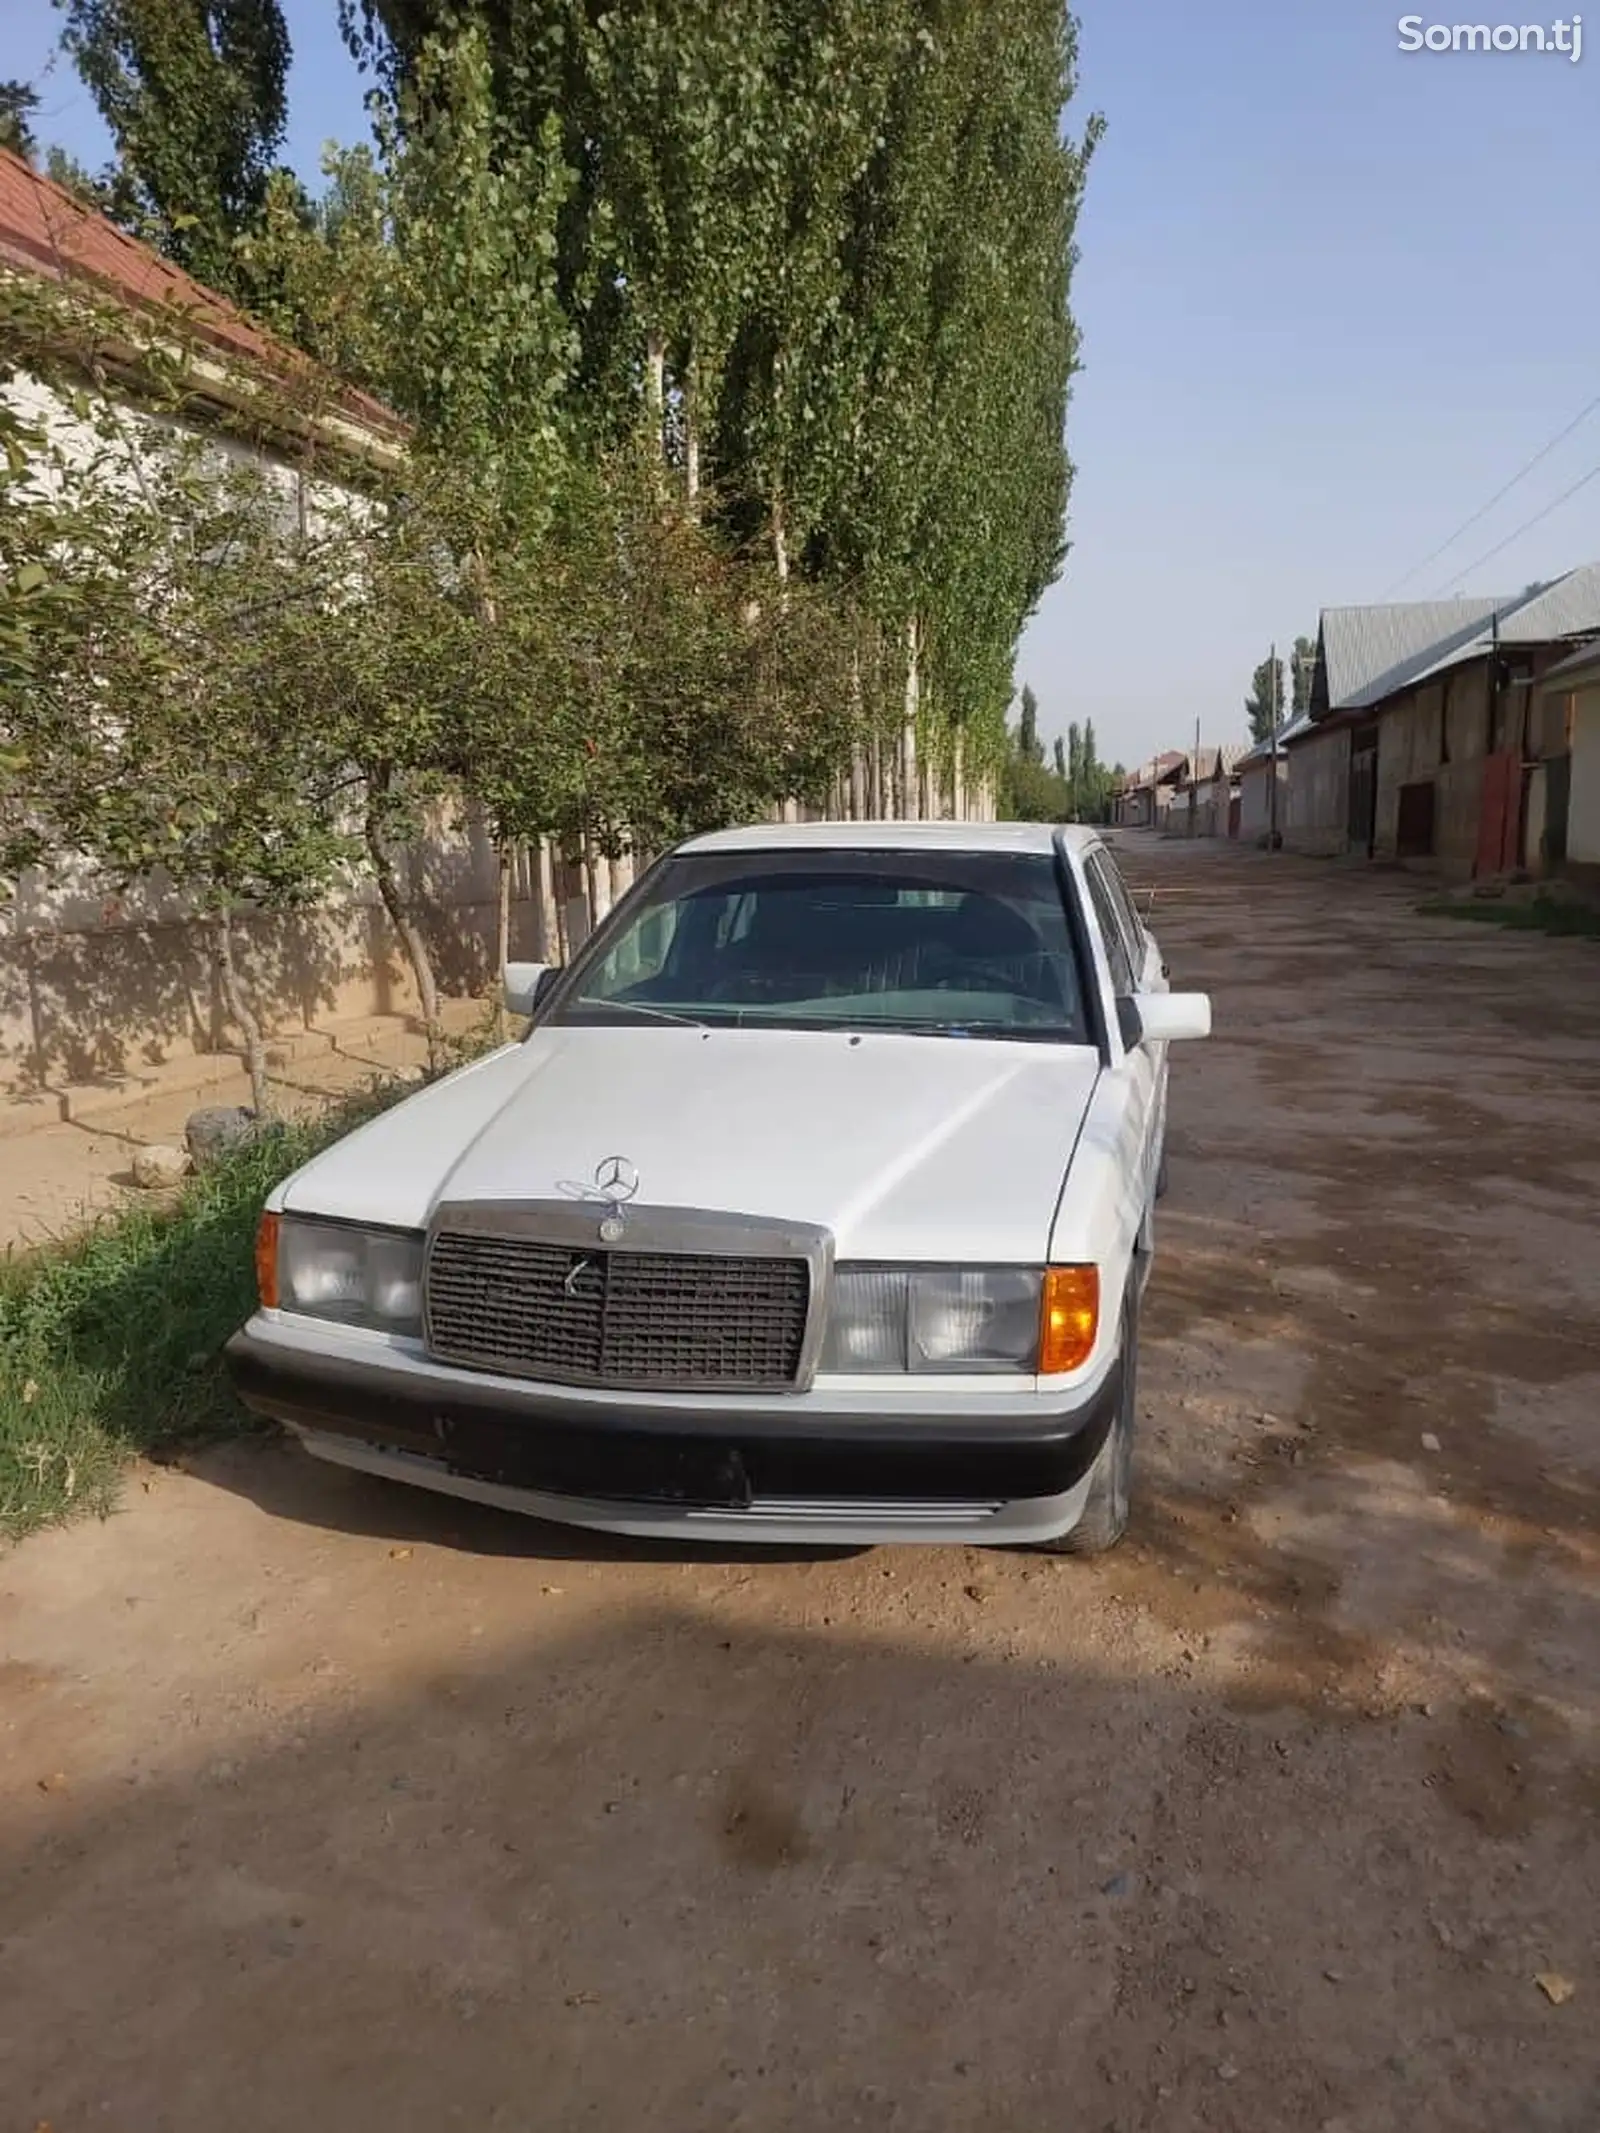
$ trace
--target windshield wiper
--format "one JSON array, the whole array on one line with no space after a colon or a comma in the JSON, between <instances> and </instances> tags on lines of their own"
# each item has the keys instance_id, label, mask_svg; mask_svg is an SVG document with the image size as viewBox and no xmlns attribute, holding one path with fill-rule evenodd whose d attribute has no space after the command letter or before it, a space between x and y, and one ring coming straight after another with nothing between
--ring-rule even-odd
<instances>
[{"instance_id":1,"label":"windshield wiper","mask_svg":"<svg viewBox=\"0 0 1600 2133\"><path fill-rule=\"evenodd\" d=\"M708 1026L704 1021L692 1016L639 1002L614 1000L594 1000L581 997L572 1003L572 1009L623 1015L632 1015L677 1026L703 1028Z\"/></svg>"}]
</instances>

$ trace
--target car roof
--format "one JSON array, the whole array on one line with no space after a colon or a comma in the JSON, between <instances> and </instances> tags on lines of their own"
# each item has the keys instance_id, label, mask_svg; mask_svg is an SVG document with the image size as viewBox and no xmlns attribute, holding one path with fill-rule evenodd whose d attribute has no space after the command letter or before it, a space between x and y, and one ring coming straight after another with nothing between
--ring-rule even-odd
<instances>
[{"instance_id":1,"label":"car roof","mask_svg":"<svg viewBox=\"0 0 1600 2133\"><path fill-rule=\"evenodd\" d=\"M1100 834L1094 827L1016 822L895 821L818 822L757 824L714 832L691 839L676 848L679 853L697 854L811 850L866 851L953 851L1051 855L1059 838L1068 850L1081 852L1097 842Z\"/></svg>"}]
</instances>

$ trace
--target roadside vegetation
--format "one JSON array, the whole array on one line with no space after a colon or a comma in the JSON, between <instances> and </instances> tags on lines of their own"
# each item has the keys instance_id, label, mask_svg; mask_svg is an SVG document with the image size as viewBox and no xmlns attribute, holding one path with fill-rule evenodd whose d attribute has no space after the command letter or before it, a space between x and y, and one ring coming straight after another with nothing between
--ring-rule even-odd
<instances>
[{"instance_id":1,"label":"roadside vegetation","mask_svg":"<svg viewBox=\"0 0 1600 2133\"><path fill-rule=\"evenodd\" d=\"M377 886L435 1038L437 987L406 855L446 818L483 821L501 855L502 921L524 848L557 944L565 917L549 869L585 881L591 917L604 906L610 869L694 831L804 803L854 815L947 813L1002 774L1016 637L1060 565L1072 469L1062 439L1078 341L1068 304L1077 213L1099 124L1063 130L1076 79L1076 27L1059 0L820 0L817 6L625 11L414 4L350 6L343 20L371 84L372 142L329 152L320 199L279 166L291 46L279 0L243 0L220 42L120 0L64 0L68 49L117 146L104 174L50 166L81 195L253 314L307 362L263 367L219 418L201 319L163 312L138 331L146 420L103 388L131 327L83 284L0 277L0 372L51 382L67 420L0 394L0 873L94 866L112 891L161 868L209 923L217 988L264 1077L233 915L321 900L354 868ZM218 420L277 458L218 469Z\"/></svg>"},{"instance_id":2,"label":"roadside vegetation","mask_svg":"<svg viewBox=\"0 0 1600 2133\"><path fill-rule=\"evenodd\" d=\"M1101 823L1110 821L1112 802L1125 773L1121 765L1108 766L1099 759L1093 722L1070 722L1065 737L1057 737L1050 760L1038 732L1038 704L1031 686L1022 686L1017 726L1008 732L999 783L1000 814L1004 819L1039 822Z\"/></svg>"},{"instance_id":3,"label":"roadside vegetation","mask_svg":"<svg viewBox=\"0 0 1600 2133\"><path fill-rule=\"evenodd\" d=\"M1528 900L1485 898L1437 899L1419 905L1422 914L1555 936L1600 940L1600 908L1573 900L1542 894Z\"/></svg>"},{"instance_id":4,"label":"roadside vegetation","mask_svg":"<svg viewBox=\"0 0 1600 2133\"><path fill-rule=\"evenodd\" d=\"M12 84L5 142L267 327L278 356L219 355L202 307L130 308L87 279L0 274L0 899L21 876L114 900L156 873L207 928L215 985L270 1117L264 1020L237 937L240 914L313 905L369 880L410 965L434 1068L448 1064L418 854L446 823L484 826L500 858L497 969L524 853L546 942L566 952L567 890L581 883L593 920L622 870L685 834L806 804L853 816L947 814L1011 776L1018 806L1059 816L1104 797L1091 736L1051 773L1032 733L1023 763L1007 722L1018 633L1061 566L1072 473L1063 434L1079 347L1069 303L1077 215L1100 123L1071 128L1077 28L1061 0L734 0L714 10L352 2L339 16L370 83L371 143L328 150L320 197L281 167L291 50L281 0L239 0L221 29L127 0L61 0L68 51L115 144L107 170L84 172L35 139L38 98ZM277 1126L159 1211L130 1211L73 1242L0 1267L0 1531L108 1499L122 1458L236 1423L216 1351L250 1303L250 1232L264 1191L344 1121Z\"/></svg>"},{"instance_id":5,"label":"roadside vegetation","mask_svg":"<svg viewBox=\"0 0 1600 2133\"><path fill-rule=\"evenodd\" d=\"M375 1084L311 1120L277 1123L187 1180L169 1202L133 1204L67 1240L0 1258L0 1540L11 1540L62 1516L110 1509L128 1461L248 1428L249 1418L231 1395L221 1356L222 1345L255 1307L253 1241L262 1204L274 1185L326 1145L413 1090L410 1081Z\"/></svg>"}]
</instances>

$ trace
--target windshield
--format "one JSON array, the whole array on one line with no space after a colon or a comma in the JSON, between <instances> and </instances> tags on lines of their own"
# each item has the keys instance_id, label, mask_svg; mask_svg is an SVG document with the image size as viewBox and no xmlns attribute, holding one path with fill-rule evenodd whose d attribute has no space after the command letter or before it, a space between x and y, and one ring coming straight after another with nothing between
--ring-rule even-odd
<instances>
[{"instance_id":1,"label":"windshield","mask_svg":"<svg viewBox=\"0 0 1600 2133\"><path fill-rule=\"evenodd\" d=\"M1089 1042L1077 958L1054 862L1044 853L778 852L692 856L667 862L622 927L577 962L550 1020L557 1025L618 1020L722 1026L874 1030L1076 1043Z\"/></svg>"}]
</instances>

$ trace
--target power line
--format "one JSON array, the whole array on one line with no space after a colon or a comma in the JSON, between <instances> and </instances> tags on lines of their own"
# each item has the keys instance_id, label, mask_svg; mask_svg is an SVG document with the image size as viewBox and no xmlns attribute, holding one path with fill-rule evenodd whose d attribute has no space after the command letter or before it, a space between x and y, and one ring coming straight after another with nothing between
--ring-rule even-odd
<instances>
[{"instance_id":1,"label":"power line","mask_svg":"<svg viewBox=\"0 0 1600 2133\"><path fill-rule=\"evenodd\" d=\"M1499 554L1590 483L1600 477L1600 465L1596 465L1583 476L1512 533L1459 573L1434 597L1443 597L1466 577Z\"/></svg>"},{"instance_id":2,"label":"power line","mask_svg":"<svg viewBox=\"0 0 1600 2133\"><path fill-rule=\"evenodd\" d=\"M1600 406L1600 395L1596 395L1560 432L1537 451L1488 501L1467 519L1438 547L1385 590L1380 599L1385 601L1449 550L1463 535L1484 518Z\"/></svg>"}]
</instances>

